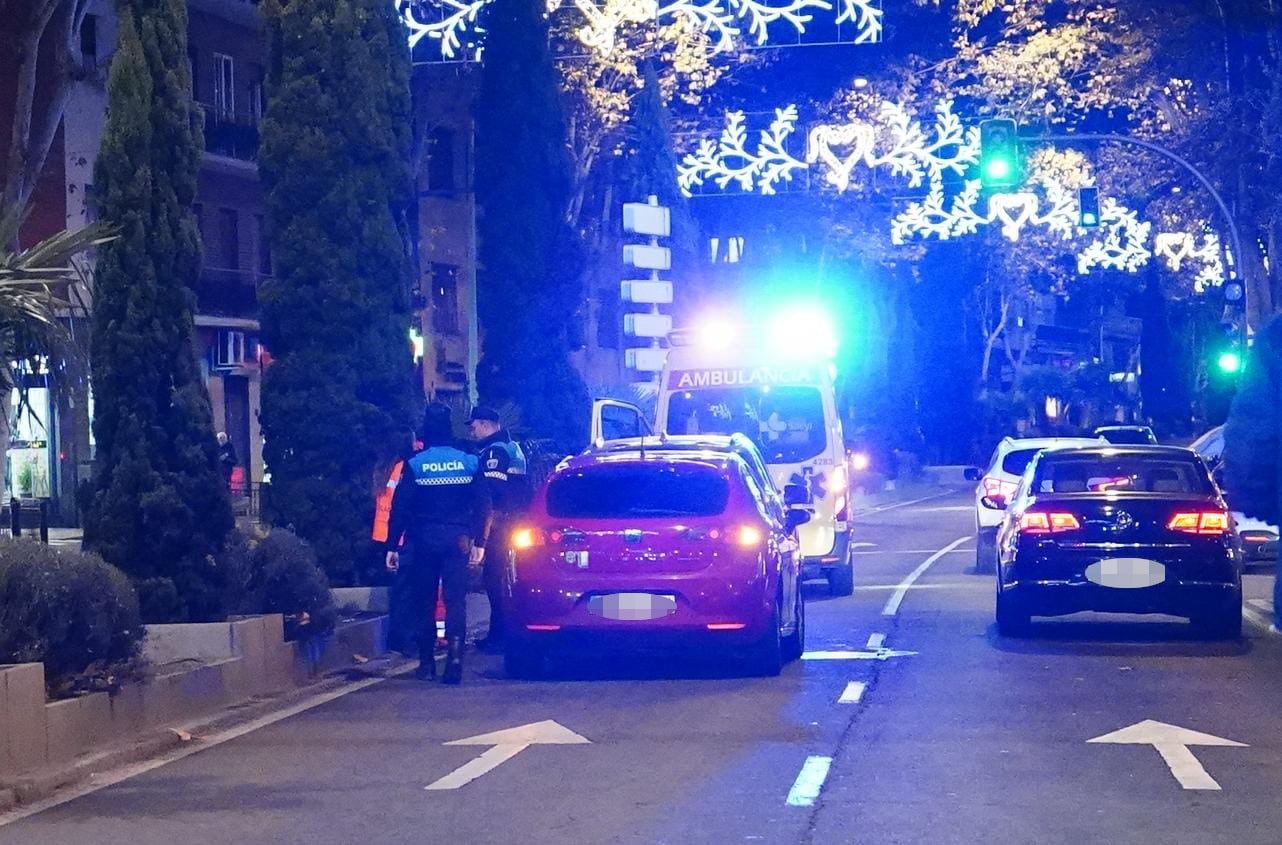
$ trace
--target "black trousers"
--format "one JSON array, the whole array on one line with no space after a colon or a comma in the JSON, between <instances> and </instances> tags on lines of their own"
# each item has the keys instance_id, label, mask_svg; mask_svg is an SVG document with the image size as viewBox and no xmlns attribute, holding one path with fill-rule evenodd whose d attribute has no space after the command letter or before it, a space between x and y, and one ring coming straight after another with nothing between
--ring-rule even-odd
<instances>
[{"instance_id":1,"label":"black trousers","mask_svg":"<svg viewBox=\"0 0 1282 845\"><path fill-rule=\"evenodd\" d=\"M415 542L408 560L402 561L400 573L404 583L404 596L410 612L417 612L417 639L421 657L432 655L436 640L435 609L439 584L443 593L446 637L462 639L466 636L466 604L468 555L459 542L440 544Z\"/></svg>"},{"instance_id":2,"label":"black trousers","mask_svg":"<svg viewBox=\"0 0 1282 845\"><path fill-rule=\"evenodd\" d=\"M500 640L504 637L503 592L503 578L504 568L507 562L511 528L514 521L507 515L496 515L492 527L483 565L483 581L490 608L489 630L487 636L494 640Z\"/></svg>"}]
</instances>

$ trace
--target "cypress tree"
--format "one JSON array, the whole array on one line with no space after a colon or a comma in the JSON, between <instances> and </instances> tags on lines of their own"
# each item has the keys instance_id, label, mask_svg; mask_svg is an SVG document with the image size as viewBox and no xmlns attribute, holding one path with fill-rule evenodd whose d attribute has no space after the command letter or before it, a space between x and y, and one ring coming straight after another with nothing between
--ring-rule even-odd
<instances>
[{"instance_id":1,"label":"cypress tree","mask_svg":"<svg viewBox=\"0 0 1282 845\"><path fill-rule=\"evenodd\" d=\"M484 13L487 36L483 72L475 108L476 149L475 188L480 211L479 235L478 308L484 344L477 384L484 399L494 405L512 403L519 408L522 426L528 433L555 441L563 450L577 448L586 441L589 404L586 388L568 359L576 319L583 304L583 257L581 241L566 221L571 185L568 135L559 92L559 78L550 56L542 0L506 0L488 5Z\"/></svg>"},{"instance_id":2,"label":"cypress tree","mask_svg":"<svg viewBox=\"0 0 1282 845\"><path fill-rule=\"evenodd\" d=\"M371 482L376 464L394 449L395 434L411 421L408 285L409 270L403 221L413 198L409 157L413 133L408 42L394 4L381 0L279 0L263 4L269 30L269 97L259 157L276 275L262 295L261 336L272 359L264 378L262 415L266 462L271 474L270 518L308 540L333 580L347 584L363 578L376 557L369 535L373 511Z\"/></svg>"},{"instance_id":3,"label":"cypress tree","mask_svg":"<svg viewBox=\"0 0 1282 845\"><path fill-rule=\"evenodd\" d=\"M95 473L84 493L84 544L130 575L138 585L146 620L217 618L222 614L220 577L214 562L234 524L227 492L219 473L210 404L195 356L192 287L200 268L200 243L192 210L202 145L193 123L185 0L121 0L120 43L110 73L108 117L95 170L100 219L119 235L101 249L96 268L90 370L96 399L93 427L97 446Z\"/></svg>"}]
</instances>

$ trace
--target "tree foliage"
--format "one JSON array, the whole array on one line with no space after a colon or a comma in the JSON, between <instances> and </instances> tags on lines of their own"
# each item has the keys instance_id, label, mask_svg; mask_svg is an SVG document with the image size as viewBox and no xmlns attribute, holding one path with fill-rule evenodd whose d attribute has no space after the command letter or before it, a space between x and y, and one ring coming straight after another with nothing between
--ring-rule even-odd
<instances>
[{"instance_id":1,"label":"tree foliage","mask_svg":"<svg viewBox=\"0 0 1282 845\"><path fill-rule=\"evenodd\" d=\"M548 49L546 26L537 0L515 0L486 7L487 55L476 105L476 196L480 207L478 295L483 355L476 381L484 400L497 406L510 401L519 407L523 428L571 449L585 443L588 412L587 390L567 359L583 298L584 255L581 240L568 222L572 185L567 129L558 88L559 80Z\"/></svg>"},{"instance_id":2,"label":"tree foliage","mask_svg":"<svg viewBox=\"0 0 1282 845\"><path fill-rule=\"evenodd\" d=\"M234 523L227 492L219 473L210 405L193 349L193 287L200 265L200 244L192 210L202 143L192 120L185 0L129 0L120 4L120 43L110 71L108 120L95 170L99 217L119 235L101 248L96 269L91 358L96 404L93 424L97 450L94 475L84 494L84 545L127 573L138 584L144 615L148 620L217 618L220 614L220 575L213 563Z\"/></svg>"},{"instance_id":3,"label":"tree foliage","mask_svg":"<svg viewBox=\"0 0 1282 845\"><path fill-rule=\"evenodd\" d=\"M367 537L374 507L370 483L375 465L396 447L396 434L411 422L412 403L408 300L408 210L413 200L410 162L412 117L407 39L393 4L382 0L280 0L264 4L270 39L269 100L262 130L260 169L264 182L275 276L262 292L262 339L273 360L264 378L262 419L265 461L271 473L270 517L308 541L335 583L351 583L361 577L375 550Z\"/></svg>"}]
</instances>

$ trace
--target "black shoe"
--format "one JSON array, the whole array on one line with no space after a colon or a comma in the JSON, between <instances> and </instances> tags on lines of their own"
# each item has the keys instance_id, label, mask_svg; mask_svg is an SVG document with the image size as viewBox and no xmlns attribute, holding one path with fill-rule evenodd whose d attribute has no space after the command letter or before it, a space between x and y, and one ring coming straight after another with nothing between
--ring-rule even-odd
<instances>
[{"instance_id":1,"label":"black shoe","mask_svg":"<svg viewBox=\"0 0 1282 845\"><path fill-rule=\"evenodd\" d=\"M445 667L442 677L442 682L451 685L456 685L460 683L462 678L462 670L463 638L456 637L449 639Z\"/></svg>"}]
</instances>

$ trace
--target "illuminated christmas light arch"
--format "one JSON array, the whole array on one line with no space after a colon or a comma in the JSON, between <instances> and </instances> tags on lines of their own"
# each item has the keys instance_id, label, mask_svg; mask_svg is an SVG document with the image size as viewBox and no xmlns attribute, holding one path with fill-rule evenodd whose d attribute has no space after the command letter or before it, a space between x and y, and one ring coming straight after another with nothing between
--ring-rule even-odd
<instances>
[{"instance_id":1,"label":"illuminated christmas light arch","mask_svg":"<svg viewBox=\"0 0 1282 845\"><path fill-rule=\"evenodd\" d=\"M1198 292L1222 282L1224 266L1220 240L1213 234L1204 235L1200 244L1188 233L1152 233L1153 223L1140 220L1137 212L1108 197L1101 199L1101 223L1096 229L1081 229L1077 193L1051 180L1018 192L995 194L985 200L979 180L965 177L979 163L979 128L964 126L947 100L936 105L933 127L925 127L899 103L884 103L876 120L815 125L805 135L804 154L796 154L790 142L797 130L798 110L792 105L777 110L767 128L759 130L753 145L744 112L728 112L719 137L702 139L678 164L678 181L684 193L740 191L772 195L791 186L796 175L811 179L809 184L842 193L856 189L879 168L909 188L926 192L921 198L910 202L889 221L893 244L932 238L943 240L976 234L986 227L997 226L1004 237L1015 243L1026 230L1042 228L1075 246L1078 271L1084 274L1100 268L1136 272L1156 257L1177 273L1187 264L1196 264L1194 286Z\"/></svg>"},{"instance_id":2,"label":"illuminated christmas light arch","mask_svg":"<svg viewBox=\"0 0 1282 845\"><path fill-rule=\"evenodd\" d=\"M547 0L548 13L572 12L579 21L574 33L583 46L606 56L613 50L621 26L651 21L662 25L682 20L707 34L718 52L744 47L764 47L776 42L771 33L784 32L797 41L819 22L843 43L865 44L882 41L884 15L880 0L666 0ZM393 0L408 29L411 49L426 41L433 45L441 60L452 61L475 57L483 42L484 34L477 22L481 11L490 0Z\"/></svg>"}]
</instances>

